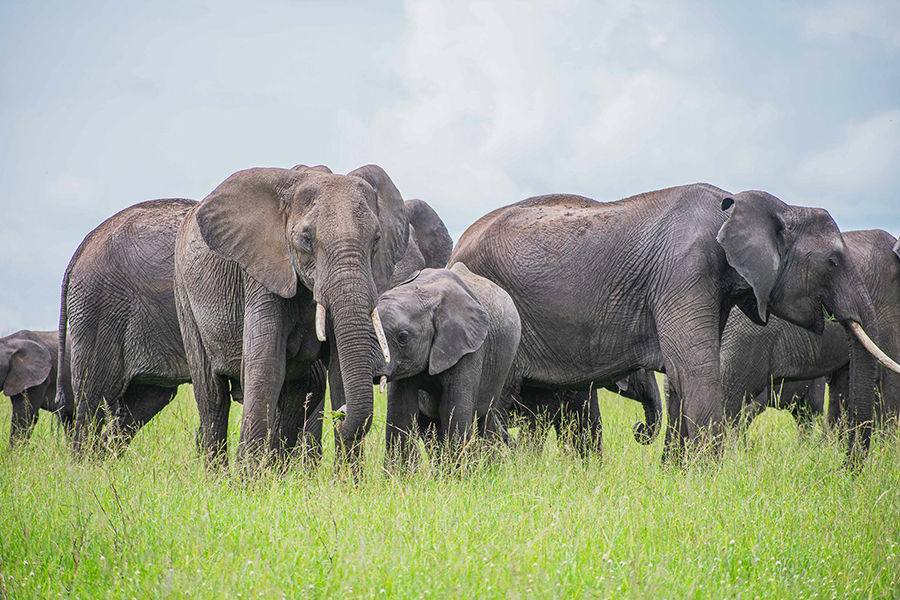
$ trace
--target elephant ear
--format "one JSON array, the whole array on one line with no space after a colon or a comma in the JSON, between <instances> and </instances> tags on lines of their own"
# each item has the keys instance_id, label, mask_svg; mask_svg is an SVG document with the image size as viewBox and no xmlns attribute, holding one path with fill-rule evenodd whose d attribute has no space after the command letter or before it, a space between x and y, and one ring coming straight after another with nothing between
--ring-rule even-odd
<instances>
[{"instance_id":1,"label":"elephant ear","mask_svg":"<svg viewBox=\"0 0 900 600\"><path fill-rule=\"evenodd\" d=\"M294 297L297 289L297 275L292 264L289 242L286 231L287 216L284 198L292 187L310 168L298 171L274 168L257 168L237 172L220 184L202 203L196 213L196 219L204 241L219 257L237 262L243 270L271 292L285 298Z\"/></svg>"},{"instance_id":2,"label":"elephant ear","mask_svg":"<svg viewBox=\"0 0 900 600\"><path fill-rule=\"evenodd\" d=\"M788 206L765 192L747 191L722 199L722 210L732 209L730 216L720 229L716 239L725 251L727 261L752 287L756 300L757 315L746 303L739 306L751 320L759 324L767 323L769 299L781 270L783 245L782 238Z\"/></svg>"},{"instance_id":3,"label":"elephant ear","mask_svg":"<svg viewBox=\"0 0 900 600\"><path fill-rule=\"evenodd\" d=\"M395 264L389 284L389 288L393 288L407 281L413 273L418 273L421 269L426 268L426 261L422 254L416 241L416 231L411 223L409 226L409 237L406 251L399 261Z\"/></svg>"},{"instance_id":4,"label":"elephant ear","mask_svg":"<svg viewBox=\"0 0 900 600\"><path fill-rule=\"evenodd\" d=\"M348 176L354 176L363 179L375 189L377 196L377 202L374 209L381 226L381 241L378 250L373 258L373 275L378 292L380 293L387 289L396 263L400 261L407 249L409 234L408 221L404 204L401 194L385 171L376 165L366 165L349 173Z\"/></svg>"},{"instance_id":5,"label":"elephant ear","mask_svg":"<svg viewBox=\"0 0 900 600\"><path fill-rule=\"evenodd\" d=\"M50 374L52 367L52 356L46 347L31 340L19 340L15 343L15 349L11 356L9 371L2 391L8 398L20 394L27 389L38 385L46 381Z\"/></svg>"},{"instance_id":6,"label":"elephant ear","mask_svg":"<svg viewBox=\"0 0 900 600\"><path fill-rule=\"evenodd\" d=\"M893 251L900 259L900 240L898 240L893 247Z\"/></svg>"},{"instance_id":7,"label":"elephant ear","mask_svg":"<svg viewBox=\"0 0 900 600\"><path fill-rule=\"evenodd\" d=\"M424 259L426 268L445 268L448 262L452 251L452 240L443 221L429 204L419 199L413 199L405 202L406 211L410 225L415 228L414 238Z\"/></svg>"},{"instance_id":8,"label":"elephant ear","mask_svg":"<svg viewBox=\"0 0 900 600\"><path fill-rule=\"evenodd\" d=\"M435 313L434 319L435 333L429 356L429 374L433 376L446 370L454 365L464 356L479 349L486 339L490 321L487 311L474 297L465 285L456 275L451 273L448 277L448 283Z\"/></svg>"}]
</instances>

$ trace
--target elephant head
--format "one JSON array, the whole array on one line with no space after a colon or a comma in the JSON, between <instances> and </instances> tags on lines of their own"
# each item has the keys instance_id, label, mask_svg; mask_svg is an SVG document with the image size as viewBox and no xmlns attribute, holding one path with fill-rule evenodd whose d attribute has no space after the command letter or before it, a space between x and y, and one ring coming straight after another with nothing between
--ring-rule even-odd
<instances>
[{"instance_id":1,"label":"elephant head","mask_svg":"<svg viewBox=\"0 0 900 600\"><path fill-rule=\"evenodd\" d=\"M53 363L51 354L45 347L31 340L9 336L0 340L0 384L5 395L10 398L45 382L50 375Z\"/></svg>"},{"instance_id":2,"label":"elephant head","mask_svg":"<svg viewBox=\"0 0 900 600\"><path fill-rule=\"evenodd\" d=\"M405 201L406 211L409 223L409 243L405 254L395 267L389 287L395 287L406 281L415 273L425 268L442 268L446 266L452 250L452 240L443 222L435 211L424 201L417 199Z\"/></svg>"},{"instance_id":3,"label":"elephant head","mask_svg":"<svg viewBox=\"0 0 900 600\"><path fill-rule=\"evenodd\" d=\"M298 281L309 290L316 305L316 331L320 340L326 341L326 321L331 324L331 355L339 357L341 381L347 404L347 415L339 430L344 440L359 440L370 425L373 407L371 344L374 332L383 341L375 309L378 293L386 288L395 265L407 249L409 231L403 199L387 174L379 167L370 164L345 175L333 174L327 167L298 165L292 169L260 168L236 172L210 194L195 214L203 240L217 254L236 263L270 292L287 299L296 296Z\"/></svg>"},{"instance_id":4,"label":"elephant head","mask_svg":"<svg viewBox=\"0 0 900 600\"><path fill-rule=\"evenodd\" d=\"M427 372L432 376L442 373L453 366L464 356L479 349L485 341L490 323L488 313L457 275L446 269L425 269L411 281L385 292L379 300L378 306L393 361L388 364L387 373L389 379L396 380Z\"/></svg>"},{"instance_id":5,"label":"elephant head","mask_svg":"<svg viewBox=\"0 0 900 600\"><path fill-rule=\"evenodd\" d=\"M415 231L415 241L424 259L426 268L442 268L447 266L452 250L452 240L445 225L433 208L427 203L418 199L413 199L405 202L406 210L409 222Z\"/></svg>"},{"instance_id":6,"label":"elephant head","mask_svg":"<svg viewBox=\"0 0 900 600\"><path fill-rule=\"evenodd\" d=\"M755 301L741 305L742 310L757 324L766 324L769 313L819 334L823 332L826 318L833 318L843 325L851 340L851 424L859 435L850 435L850 457L854 459L863 457L869 445L876 370L876 359L870 351L888 360L869 338L879 339L873 305L837 225L824 209L790 206L766 192L746 191L722 200L722 210L731 211L728 219L719 231L717 238L724 250L728 261L751 286Z\"/></svg>"}]
</instances>

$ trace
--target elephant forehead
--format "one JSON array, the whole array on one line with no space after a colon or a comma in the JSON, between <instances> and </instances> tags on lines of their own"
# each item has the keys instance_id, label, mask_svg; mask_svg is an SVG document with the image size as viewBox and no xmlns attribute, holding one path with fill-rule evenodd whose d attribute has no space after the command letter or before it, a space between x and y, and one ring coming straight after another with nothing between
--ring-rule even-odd
<instances>
[{"instance_id":1,"label":"elephant forehead","mask_svg":"<svg viewBox=\"0 0 900 600\"><path fill-rule=\"evenodd\" d=\"M378 309L383 322L387 326L387 321L394 323L408 320L424 313L431 312L436 303L434 296L420 286L407 284L401 288L394 288L383 294L378 303Z\"/></svg>"},{"instance_id":2,"label":"elephant forehead","mask_svg":"<svg viewBox=\"0 0 900 600\"><path fill-rule=\"evenodd\" d=\"M374 215L372 208L376 201L376 192L367 182L359 178L332 174L318 173L303 182L297 189L293 198L303 203L312 202L323 211L346 209L365 212Z\"/></svg>"}]
</instances>

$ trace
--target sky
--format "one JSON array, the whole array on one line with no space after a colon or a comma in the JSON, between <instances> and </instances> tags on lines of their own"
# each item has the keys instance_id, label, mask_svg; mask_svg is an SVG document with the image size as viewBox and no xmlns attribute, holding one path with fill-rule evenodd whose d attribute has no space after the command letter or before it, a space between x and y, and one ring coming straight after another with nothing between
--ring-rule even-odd
<instances>
[{"instance_id":1,"label":"sky","mask_svg":"<svg viewBox=\"0 0 900 600\"><path fill-rule=\"evenodd\" d=\"M147 199L174 197L202 199L233 172L250 167L324 164L341 174L371 162L383 166L406 199L422 198L439 212L455 241L470 224L492 209L543 193L574 193L609 201L646 191L701 181L732 191L763 189L791 204L826 207L843 230L877 228L900 233L900 1L732 2L621 0L347 2L263 0L252 2L3 0L0 7L0 336L22 329L57 329L61 278L72 254L87 233L119 210Z\"/></svg>"}]
</instances>

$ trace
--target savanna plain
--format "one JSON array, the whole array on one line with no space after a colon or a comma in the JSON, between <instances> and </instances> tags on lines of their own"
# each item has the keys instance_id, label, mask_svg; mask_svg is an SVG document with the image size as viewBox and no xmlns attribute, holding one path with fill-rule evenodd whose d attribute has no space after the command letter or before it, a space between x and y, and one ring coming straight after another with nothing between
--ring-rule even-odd
<instances>
[{"instance_id":1,"label":"savanna plain","mask_svg":"<svg viewBox=\"0 0 900 600\"><path fill-rule=\"evenodd\" d=\"M878 436L863 470L855 475L842 469L843 446L817 429L801 436L788 413L770 410L754 422L746 438L729 439L721 464L691 464L679 470L661 465L662 434L651 447L636 444L630 431L641 412L638 405L608 392L600 393L604 430L603 459L585 462L550 436L540 457L514 450L492 465L479 465L464 475L441 474L424 462L415 473L400 478L384 472L384 397L376 394L376 419L367 440L365 474L358 486L334 467L330 426L326 427L324 460L313 471L297 464L248 482L233 475L207 475L193 445L198 421L190 386L182 386L174 402L143 430L120 459L82 464L72 461L65 439L45 412L30 443L15 452L0 450L0 598L533 598L900 598L900 438ZM0 397L0 440L8 439L11 405ZM239 428L240 407L234 404L230 431L232 456Z\"/></svg>"}]
</instances>

